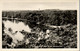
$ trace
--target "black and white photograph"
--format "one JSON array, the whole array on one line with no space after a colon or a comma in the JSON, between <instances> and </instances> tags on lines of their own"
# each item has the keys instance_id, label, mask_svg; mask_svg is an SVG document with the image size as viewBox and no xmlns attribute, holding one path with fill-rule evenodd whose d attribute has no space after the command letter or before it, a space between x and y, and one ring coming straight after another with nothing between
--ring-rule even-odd
<instances>
[{"instance_id":1,"label":"black and white photograph","mask_svg":"<svg viewBox=\"0 0 80 51\"><path fill-rule=\"evenodd\" d=\"M77 11L78 13L77 7L77 3L75 2L37 2L33 3L35 2L32 3L28 2L30 3L24 2L17 2L19 3L15 2L5 2L4 4L3 2L2 18L2 49L35 49L33 48L40 49L46 49L50 48L53 49L62 48L60 49L65 48L77 48L78 38L77 40L78 35L77 28L78 30L77 24L78 26L77 18L78 20L77 13L78 15Z\"/></svg>"}]
</instances>

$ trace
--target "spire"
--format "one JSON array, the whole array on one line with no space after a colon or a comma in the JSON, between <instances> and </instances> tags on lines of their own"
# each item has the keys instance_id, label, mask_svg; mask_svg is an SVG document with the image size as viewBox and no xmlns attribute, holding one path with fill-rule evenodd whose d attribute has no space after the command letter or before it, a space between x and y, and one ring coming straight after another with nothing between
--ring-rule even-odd
<instances>
[{"instance_id":1,"label":"spire","mask_svg":"<svg viewBox=\"0 0 80 51\"><path fill-rule=\"evenodd\" d=\"M40 8L39 9L40 11Z\"/></svg>"}]
</instances>

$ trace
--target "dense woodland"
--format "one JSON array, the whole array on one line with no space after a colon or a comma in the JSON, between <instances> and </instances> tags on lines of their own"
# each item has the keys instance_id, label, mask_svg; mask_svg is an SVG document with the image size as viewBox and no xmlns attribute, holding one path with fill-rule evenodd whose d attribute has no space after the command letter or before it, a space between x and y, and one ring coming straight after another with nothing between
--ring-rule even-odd
<instances>
[{"instance_id":1,"label":"dense woodland","mask_svg":"<svg viewBox=\"0 0 80 51\"><path fill-rule=\"evenodd\" d=\"M33 23L40 22L42 24L47 23L51 25L56 25L57 26L69 24L74 24L72 25L77 24L77 10L42 10L38 11L3 11L2 14L3 12L2 17L15 18L21 19L25 19L30 22L35 22Z\"/></svg>"},{"instance_id":2,"label":"dense woodland","mask_svg":"<svg viewBox=\"0 0 80 51\"><path fill-rule=\"evenodd\" d=\"M26 39L26 37L29 41L28 45L27 43L26 45L25 41L19 42L18 43L16 46L13 47L16 48L37 48L35 47L40 48L77 48L77 10L32 10L34 11L28 10L27 11L26 10L22 11L3 11L2 14L2 19L3 21L7 19L4 18L9 18L18 19L20 21L24 22L26 26L28 24L31 29L35 31L35 33L29 33L25 31L21 31L19 32L25 35L24 39ZM14 48L12 47L9 46L5 43L11 44L13 40L12 39L12 38L7 35L7 38L5 35L5 30L4 32L5 26L3 22L2 24L2 34L3 32L2 37L3 37L2 40L3 42L2 47L5 48ZM44 38L47 36L46 31L48 29L51 31L48 33L49 37L48 38ZM65 26L63 27L51 28L50 26ZM43 34L40 35L40 32L43 31ZM43 39L38 40L39 37ZM71 25L67 26L66 25L70 24ZM46 25L51 25L49 26L44 26ZM8 30L11 31L11 29ZM20 45L17 45L19 44L20 42ZM39 29L41 30L38 30ZM43 37L40 37L41 36Z\"/></svg>"}]
</instances>

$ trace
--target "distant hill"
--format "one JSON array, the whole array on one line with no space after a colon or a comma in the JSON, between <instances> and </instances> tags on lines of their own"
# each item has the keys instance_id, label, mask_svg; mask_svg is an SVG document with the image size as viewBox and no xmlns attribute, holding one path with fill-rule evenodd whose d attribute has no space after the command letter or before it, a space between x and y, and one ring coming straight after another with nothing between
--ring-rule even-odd
<instances>
[{"instance_id":1,"label":"distant hill","mask_svg":"<svg viewBox=\"0 0 80 51\"><path fill-rule=\"evenodd\" d=\"M77 10L66 10L52 9L47 9L45 10L29 10L15 11L3 11L2 13L2 17L15 18L21 19L25 19L29 21L27 22L34 23L40 22L40 24L44 24L45 23L53 25L57 25L57 26L69 24L77 24Z\"/></svg>"}]
</instances>

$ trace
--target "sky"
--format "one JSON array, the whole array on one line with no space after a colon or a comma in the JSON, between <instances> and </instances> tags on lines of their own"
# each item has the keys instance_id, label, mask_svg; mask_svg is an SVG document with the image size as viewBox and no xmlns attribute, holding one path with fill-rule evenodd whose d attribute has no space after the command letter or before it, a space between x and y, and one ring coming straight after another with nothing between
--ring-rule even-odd
<instances>
[{"instance_id":1,"label":"sky","mask_svg":"<svg viewBox=\"0 0 80 51\"><path fill-rule=\"evenodd\" d=\"M55 9L68 10L76 10L78 6L77 7L77 2L69 1L71 2L59 2L55 1L57 2L4 2L2 3L2 7L3 9L1 10L37 10L41 9L39 10L50 9Z\"/></svg>"}]
</instances>

